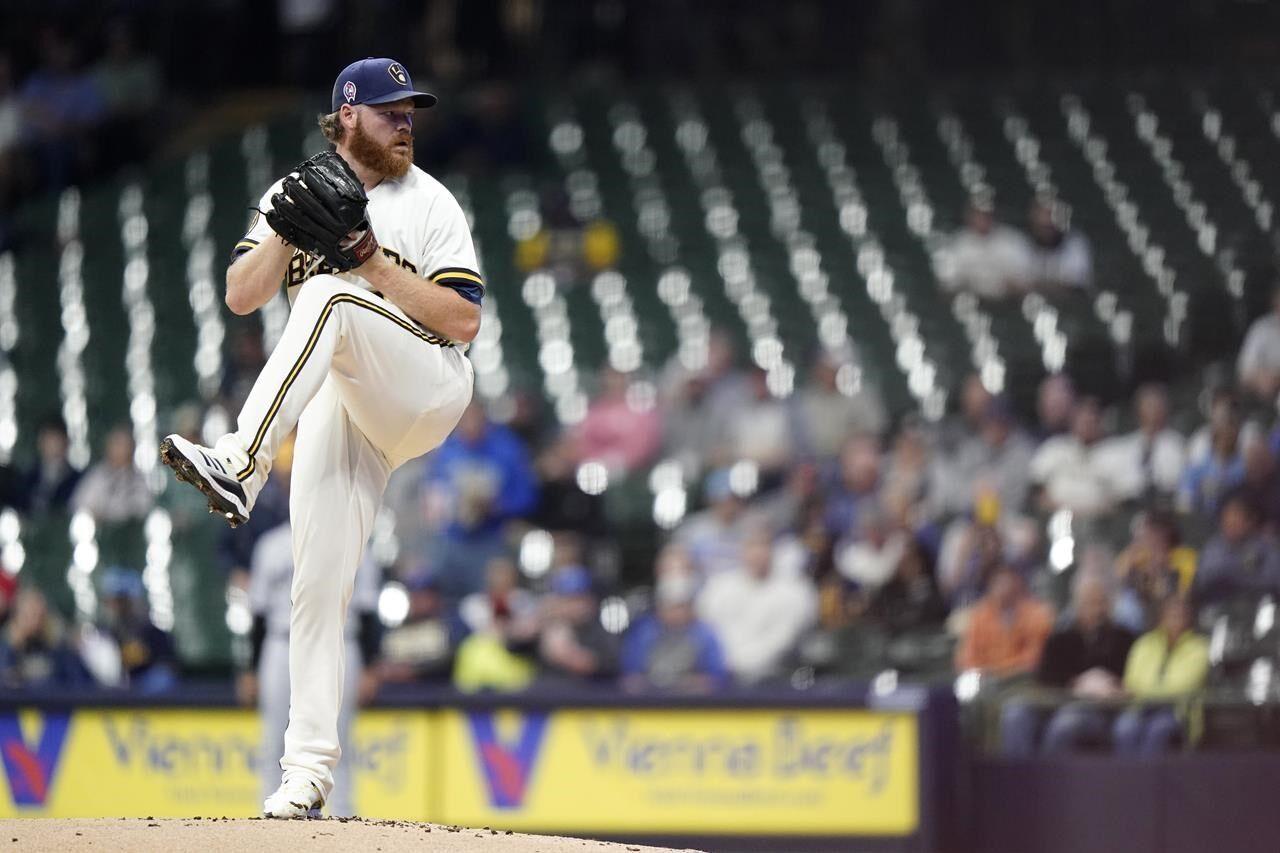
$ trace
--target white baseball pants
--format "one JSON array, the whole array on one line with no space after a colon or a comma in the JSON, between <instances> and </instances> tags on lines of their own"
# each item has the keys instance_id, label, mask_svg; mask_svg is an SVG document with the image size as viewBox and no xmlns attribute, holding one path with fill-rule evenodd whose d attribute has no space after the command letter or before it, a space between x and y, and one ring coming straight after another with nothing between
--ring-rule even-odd
<instances>
[{"instance_id":1,"label":"white baseball pants","mask_svg":"<svg viewBox=\"0 0 1280 853\"><path fill-rule=\"evenodd\" d=\"M282 782L282 771L276 759L283 751L290 710L289 644L287 635L269 635L265 638L258 669L259 689L258 702L262 731L259 774L262 800L274 792ZM355 774L346 752L337 763L333 772L335 783L326 802L326 811L332 817L346 817L355 816L354 780ZM355 715L360 667L346 667L338 725L339 743L347 743ZM350 638L345 645L346 660L359 660L359 646Z\"/></svg>"},{"instance_id":2,"label":"white baseball pants","mask_svg":"<svg viewBox=\"0 0 1280 853\"><path fill-rule=\"evenodd\" d=\"M472 394L472 369L463 353L422 330L391 302L330 275L309 278L297 295L286 328L240 412L237 431L217 444L241 463L239 476L251 503L262 486L281 441L297 426L290 503L294 564L289 652L290 708L281 767L285 779L300 774L317 784L327 800L333 788L333 771L340 755L338 721L344 689L345 653L344 625L355 576L390 473L398 466L439 446L458 422Z\"/></svg>"}]
</instances>

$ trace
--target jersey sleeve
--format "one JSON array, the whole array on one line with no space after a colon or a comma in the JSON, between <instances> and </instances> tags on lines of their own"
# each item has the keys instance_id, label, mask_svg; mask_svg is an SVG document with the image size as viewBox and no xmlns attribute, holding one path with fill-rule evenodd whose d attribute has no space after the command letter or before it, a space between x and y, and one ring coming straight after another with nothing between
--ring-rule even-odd
<instances>
[{"instance_id":1,"label":"jersey sleeve","mask_svg":"<svg viewBox=\"0 0 1280 853\"><path fill-rule=\"evenodd\" d=\"M274 234L263 213L271 208L271 199L274 194L280 191L282 180L272 185L262 197L251 217L246 233L235 245L231 253L230 262L234 263L239 257Z\"/></svg>"},{"instance_id":2,"label":"jersey sleeve","mask_svg":"<svg viewBox=\"0 0 1280 853\"><path fill-rule=\"evenodd\" d=\"M451 194L444 191L434 205L428 222L424 250L426 277L436 284L453 288L463 297L477 305L481 303L485 287L484 281L479 271L476 254L470 230L462 208Z\"/></svg>"}]
</instances>

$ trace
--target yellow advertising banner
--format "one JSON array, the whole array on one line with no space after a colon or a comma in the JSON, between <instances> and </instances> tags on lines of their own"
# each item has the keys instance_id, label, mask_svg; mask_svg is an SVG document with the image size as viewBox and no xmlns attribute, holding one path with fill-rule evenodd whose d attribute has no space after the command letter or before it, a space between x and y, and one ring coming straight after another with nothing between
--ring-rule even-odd
<instances>
[{"instance_id":1,"label":"yellow advertising banner","mask_svg":"<svg viewBox=\"0 0 1280 853\"><path fill-rule=\"evenodd\" d=\"M554 711L441 711L438 746L441 771L436 812L454 823L540 831L565 830L612 832L808 835L905 835L916 830L919 818L918 731L913 714L851 710L564 710Z\"/></svg>"},{"instance_id":2,"label":"yellow advertising banner","mask_svg":"<svg viewBox=\"0 0 1280 853\"><path fill-rule=\"evenodd\" d=\"M0 817L193 816L249 816L260 814L261 784L258 776L260 733L258 715L246 710L120 709L66 711L0 710L0 752L4 773L0 775ZM361 813L370 817L427 818L429 768L423 759L428 749L430 718L422 712L370 711L357 717L350 758L356 778L355 803Z\"/></svg>"}]
</instances>

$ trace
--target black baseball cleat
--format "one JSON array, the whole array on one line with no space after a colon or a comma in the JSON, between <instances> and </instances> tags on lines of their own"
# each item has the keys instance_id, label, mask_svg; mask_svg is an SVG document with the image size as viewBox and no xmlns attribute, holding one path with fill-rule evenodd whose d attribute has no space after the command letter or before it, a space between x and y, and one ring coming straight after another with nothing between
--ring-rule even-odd
<instances>
[{"instance_id":1,"label":"black baseball cleat","mask_svg":"<svg viewBox=\"0 0 1280 853\"><path fill-rule=\"evenodd\" d=\"M192 485L208 498L210 511L223 516L233 528L247 521L249 513L245 491L234 475L234 465L215 450L197 445L174 433L163 439L158 450L162 463L174 470L177 479Z\"/></svg>"}]
</instances>

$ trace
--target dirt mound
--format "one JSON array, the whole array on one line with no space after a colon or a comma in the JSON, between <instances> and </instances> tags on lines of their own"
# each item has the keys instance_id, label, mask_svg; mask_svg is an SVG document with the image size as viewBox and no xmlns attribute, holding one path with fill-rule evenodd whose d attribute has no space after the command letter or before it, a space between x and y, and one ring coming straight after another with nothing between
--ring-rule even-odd
<instances>
[{"instance_id":1,"label":"dirt mound","mask_svg":"<svg viewBox=\"0 0 1280 853\"><path fill-rule=\"evenodd\" d=\"M403 821L348 819L280 820L209 818L184 819L54 819L0 820L0 851L120 851L124 853L167 853L174 850L231 853L242 851L306 851L310 853L396 853L428 849L436 853L588 853L599 851L611 853L657 853L659 848L562 837L516 834L498 830L454 827Z\"/></svg>"}]
</instances>

